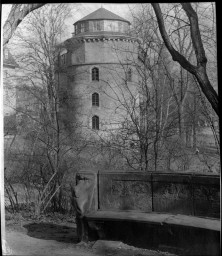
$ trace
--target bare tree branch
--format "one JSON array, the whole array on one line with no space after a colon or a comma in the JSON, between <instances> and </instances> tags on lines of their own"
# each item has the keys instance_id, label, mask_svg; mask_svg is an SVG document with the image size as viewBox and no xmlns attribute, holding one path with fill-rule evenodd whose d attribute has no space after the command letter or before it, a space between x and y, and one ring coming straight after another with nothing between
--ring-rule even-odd
<instances>
[{"instance_id":1,"label":"bare tree branch","mask_svg":"<svg viewBox=\"0 0 222 256\"><path fill-rule=\"evenodd\" d=\"M11 10L5 23L3 29L3 46L5 46L9 41L13 35L16 29L23 19L31 12L43 6L45 4L13 4Z\"/></svg>"},{"instance_id":2,"label":"bare tree branch","mask_svg":"<svg viewBox=\"0 0 222 256\"><path fill-rule=\"evenodd\" d=\"M192 7L190 3L181 3L181 4L189 19L190 23L190 29L193 46L196 54L197 60L197 65L201 65L206 66L207 60L204 49L200 33L197 14Z\"/></svg>"},{"instance_id":3,"label":"bare tree branch","mask_svg":"<svg viewBox=\"0 0 222 256\"><path fill-rule=\"evenodd\" d=\"M168 35L166 31L161 9L158 3L151 3L152 6L156 15L159 28L162 38L174 61L177 61L184 69L188 71L196 77L201 89L215 111L219 116L218 96L211 83L209 80L206 70L206 66L207 60L204 49L200 33L197 14L192 7L190 3L182 3L182 6L188 17L190 22L190 28L192 43L195 51L197 62L197 66L192 65L186 58L177 51L176 51L171 43Z\"/></svg>"}]
</instances>

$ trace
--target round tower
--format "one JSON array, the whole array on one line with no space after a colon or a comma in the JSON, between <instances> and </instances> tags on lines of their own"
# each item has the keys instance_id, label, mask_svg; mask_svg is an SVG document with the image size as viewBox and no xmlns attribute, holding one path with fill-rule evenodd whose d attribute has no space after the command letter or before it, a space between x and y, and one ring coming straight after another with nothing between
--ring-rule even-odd
<instances>
[{"instance_id":1,"label":"round tower","mask_svg":"<svg viewBox=\"0 0 222 256\"><path fill-rule=\"evenodd\" d=\"M62 80L63 82L62 89L69 106L65 112L67 117L69 112L70 122L78 123L83 130L97 132L103 132L118 127L125 116L124 110L121 106L123 104L122 100L126 100L133 91L135 96L137 79L136 73L135 62L137 59L137 39L129 36L130 22L111 12L103 8L99 9L74 23L74 32L72 38L65 41L63 49L60 53L60 66L64 72ZM129 87L132 92L129 92Z\"/></svg>"}]
</instances>

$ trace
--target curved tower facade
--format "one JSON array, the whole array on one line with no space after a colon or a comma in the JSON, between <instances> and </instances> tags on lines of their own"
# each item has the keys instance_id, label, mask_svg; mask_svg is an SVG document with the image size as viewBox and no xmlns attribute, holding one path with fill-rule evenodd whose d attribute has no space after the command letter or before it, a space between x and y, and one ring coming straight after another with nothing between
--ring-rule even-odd
<instances>
[{"instance_id":1,"label":"curved tower facade","mask_svg":"<svg viewBox=\"0 0 222 256\"><path fill-rule=\"evenodd\" d=\"M60 52L60 86L62 101L62 110L63 114L70 126L78 124L82 131L89 134L94 133L102 133L114 130L120 126L127 115L127 104L131 104L132 97L138 94L137 89L138 79L136 70L137 52L137 39L128 35L130 22L103 8L101 8L74 23L74 32L72 37L64 42L62 50Z\"/></svg>"}]
</instances>

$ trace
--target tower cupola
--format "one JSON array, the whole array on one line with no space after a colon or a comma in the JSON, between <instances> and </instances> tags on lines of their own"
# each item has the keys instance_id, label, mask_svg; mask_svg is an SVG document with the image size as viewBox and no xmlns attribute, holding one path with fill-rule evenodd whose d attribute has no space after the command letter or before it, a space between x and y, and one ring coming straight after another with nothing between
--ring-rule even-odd
<instances>
[{"instance_id":1,"label":"tower cupola","mask_svg":"<svg viewBox=\"0 0 222 256\"><path fill-rule=\"evenodd\" d=\"M123 18L109 11L102 7L87 16L86 16L74 23L74 36L78 35L93 34L111 33L111 34L115 33L120 34L124 34L128 31L130 26L130 22Z\"/></svg>"}]
</instances>

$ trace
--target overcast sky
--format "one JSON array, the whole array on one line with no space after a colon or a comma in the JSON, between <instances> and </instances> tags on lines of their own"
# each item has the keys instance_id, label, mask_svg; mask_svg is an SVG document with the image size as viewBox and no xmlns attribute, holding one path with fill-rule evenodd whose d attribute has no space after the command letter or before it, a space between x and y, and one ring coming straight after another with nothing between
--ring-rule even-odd
<instances>
[{"instance_id":1,"label":"overcast sky","mask_svg":"<svg viewBox=\"0 0 222 256\"><path fill-rule=\"evenodd\" d=\"M83 3L80 5L80 9L79 11L73 19L73 23L79 19L85 16L94 11L102 6L103 7L110 11L111 11L118 15L124 17L122 18L126 18L127 13L129 10L128 5L130 4L116 4L98 3ZM11 4L3 4L2 7L2 23L4 24L5 21L9 13L11 6Z\"/></svg>"}]
</instances>

